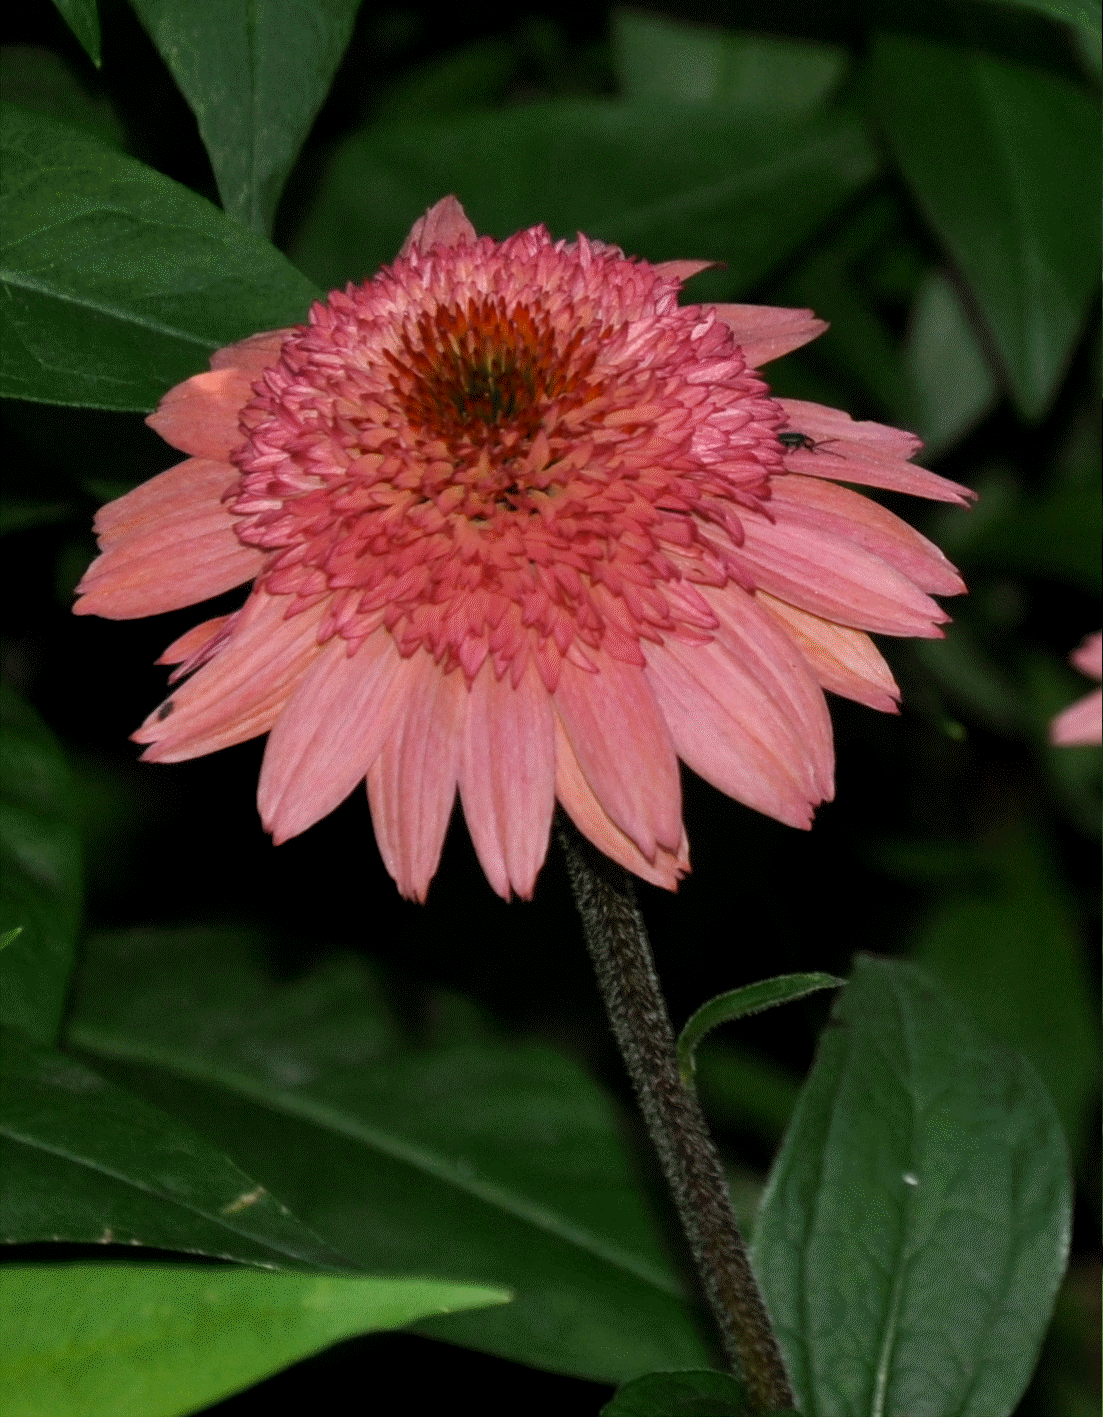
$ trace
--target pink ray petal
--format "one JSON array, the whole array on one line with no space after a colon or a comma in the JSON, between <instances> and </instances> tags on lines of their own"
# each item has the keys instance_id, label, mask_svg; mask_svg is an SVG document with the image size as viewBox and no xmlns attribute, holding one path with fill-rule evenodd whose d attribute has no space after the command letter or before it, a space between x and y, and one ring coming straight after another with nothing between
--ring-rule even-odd
<instances>
[{"instance_id":1,"label":"pink ray petal","mask_svg":"<svg viewBox=\"0 0 1103 1417\"><path fill-rule=\"evenodd\" d=\"M269 735L258 785L258 806L263 823L277 844L301 833L340 804L366 775L408 699L405 665L389 632L380 627L349 655L347 644L338 637L330 640L296 687Z\"/></svg>"},{"instance_id":2,"label":"pink ray petal","mask_svg":"<svg viewBox=\"0 0 1103 1417\"><path fill-rule=\"evenodd\" d=\"M430 208L413 225L399 253L400 257L407 257L414 251L427 253L436 245L451 246L474 243L477 239L477 233L467 217L462 206L454 196L450 195L443 198Z\"/></svg>"},{"instance_id":3,"label":"pink ray petal","mask_svg":"<svg viewBox=\"0 0 1103 1417\"><path fill-rule=\"evenodd\" d=\"M189 458L150 479L97 509L93 524L101 547L106 548L119 538L162 520L166 516L190 509L198 512L221 505L223 495L236 483L238 474L230 464L220 460Z\"/></svg>"},{"instance_id":4,"label":"pink ray petal","mask_svg":"<svg viewBox=\"0 0 1103 1417\"><path fill-rule=\"evenodd\" d=\"M255 379L267 368L273 367L278 363L283 343L293 331L292 327L257 334L219 350L211 357L210 364L213 371L228 368L237 369Z\"/></svg>"},{"instance_id":5,"label":"pink ray petal","mask_svg":"<svg viewBox=\"0 0 1103 1417\"><path fill-rule=\"evenodd\" d=\"M735 304L721 304L714 307L718 316L731 329L749 367L757 368L811 342L828 328L827 322L816 317L810 309L796 309Z\"/></svg>"},{"instance_id":6,"label":"pink ray petal","mask_svg":"<svg viewBox=\"0 0 1103 1417\"><path fill-rule=\"evenodd\" d=\"M1103 741L1103 691L1097 689L1069 706L1053 719L1050 729L1050 741L1056 745L1061 746L1095 745Z\"/></svg>"},{"instance_id":7,"label":"pink ray petal","mask_svg":"<svg viewBox=\"0 0 1103 1417\"><path fill-rule=\"evenodd\" d=\"M791 638L749 594L734 586L721 589L703 587L702 594L720 621L714 637L727 654L724 661L729 684L741 678L745 686L730 698L730 706L741 705L741 718L760 739L765 728L781 745L788 737L792 745L786 759L794 770L802 763L809 769L802 780L807 791L819 800L830 800L834 794L834 752L831 720L821 688Z\"/></svg>"},{"instance_id":8,"label":"pink ray petal","mask_svg":"<svg viewBox=\"0 0 1103 1417\"><path fill-rule=\"evenodd\" d=\"M234 616L225 615L210 619L193 627L175 640L166 648L155 662L159 664L176 665L186 660L206 647L212 640L218 636Z\"/></svg>"},{"instance_id":9,"label":"pink ray petal","mask_svg":"<svg viewBox=\"0 0 1103 1417\"><path fill-rule=\"evenodd\" d=\"M806 660L822 688L885 712L898 713L899 691L888 666L868 635L863 632L826 621L759 591L755 599L780 622Z\"/></svg>"},{"instance_id":10,"label":"pink ray petal","mask_svg":"<svg viewBox=\"0 0 1103 1417\"><path fill-rule=\"evenodd\" d=\"M762 699L747 693L747 675L716 640L706 646L686 646L672 639L664 646L648 646L648 675L679 755L696 773L730 796L789 825L808 829L819 795L809 790L809 767L794 756L792 733L776 711L764 723L755 716Z\"/></svg>"},{"instance_id":11,"label":"pink ray petal","mask_svg":"<svg viewBox=\"0 0 1103 1417\"><path fill-rule=\"evenodd\" d=\"M654 264L654 270L662 275L675 279L680 283L684 283L696 275L706 270L718 267L721 263L715 261L707 260L676 259Z\"/></svg>"},{"instance_id":12,"label":"pink ray petal","mask_svg":"<svg viewBox=\"0 0 1103 1417\"><path fill-rule=\"evenodd\" d=\"M627 834L649 860L653 860L658 845L674 851L681 836L681 797L676 755L665 723L643 669L600 654L593 656L599 667L591 673L564 659L554 700L563 727L590 786L606 814Z\"/></svg>"},{"instance_id":13,"label":"pink ray petal","mask_svg":"<svg viewBox=\"0 0 1103 1417\"><path fill-rule=\"evenodd\" d=\"M669 851L659 845L652 860L643 855L635 843L616 826L605 812L586 779L560 721L555 718L556 796L578 829L605 854L629 871L653 884L669 890L676 890L681 877L689 871L688 841L683 827L677 851Z\"/></svg>"},{"instance_id":14,"label":"pink ray petal","mask_svg":"<svg viewBox=\"0 0 1103 1417\"><path fill-rule=\"evenodd\" d=\"M264 553L240 543L226 510L216 504L200 510L190 508L164 517L159 523L146 523L143 529L113 541L90 566L76 589L81 598L73 608L76 614L95 614L112 619L127 619L163 613L206 600L254 579L264 563ZM173 573L166 576L165 563L171 556Z\"/></svg>"},{"instance_id":15,"label":"pink ray petal","mask_svg":"<svg viewBox=\"0 0 1103 1417\"><path fill-rule=\"evenodd\" d=\"M196 457L226 460L232 451L242 445L247 436L238 423L242 410L251 397L255 374L233 366L219 368L194 376L168 391L155 411L144 420L170 445Z\"/></svg>"},{"instance_id":16,"label":"pink ray petal","mask_svg":"<svg viewBox=\"0 0 1103 1417\"><path fill-rule=\"evenodd\" d=\"M148 745L142 759L166 762L182 761L247 740L268 730L295 689L302 674L321 651L316 639L320 618L318 609L286 618L286 599L255 591L241 611L232 635L218 654L178 688L131 736L134 741Z\"/></svg>"},{"instance_id":17,"label":"pink ray petal","mask_svg":"<svg viewBox=\"0 0 1103 1417\"><path fill-rule=\"evenodd\" d=\"M1098 679L1103 678L1103 633L1097 632L1087 636L1082 643L1070 656L1070 662L1085 675Z\"/></svg>"},{"instance_id":18,"label":"pink ray petal","mask_svg":"<svg viewBox=\"0 0 1103 1417\"><path fill-rule=\"evenodd\" d=\"M900 518L864 496L832 482L796 475L774 479L769 509L776 518L793 527L810 526L851 541L891 565L928 594L950 596L966 593L965 582L939 548Z\"/></svg>"},{"instance_id":19,"label":"pink ray petal","mask_svg":"<svg viewBox=\"0 0 1103 1417\"><path fill-rule=\"evenodd\" d=\"M907 461L923 444L912 434L872 422L857 422L844 412L801 400L777 399L788 418L788 428L826 446L787 453L784 464L792 471L837 481L874 486L969 507L977 495L969 489Z\"/></svg>"},{"instance_id":20,"label":"pink ray petal","mask_svg":"<svg viewBox=\"0 0 1103 1417\"><path fill-rule=\"evenodd\" d=\"M744 539L738 559L747 566L756 587L818 616L867 631L932 638L941 637L938 627L950 617L901 573L852 542L813 528L788 526L780 517L774 524L749 514L742 516Z\"/></svg>"},{"instance_id":21,"label":"pink ray petal","mask_svg":"<svg viewBox=\"0 0 1103 1417\"><path fill-rule=\"evenodd\" d=\"M443 673L428 654L420 651L410 658L406 673L407 709L399 716L367 774L367 788L377 842L383 861L403 896L423 902L438 865L455 798L464 721L468 706L468 692L461 672Z\"/></svg>"},{"instance_id":22,"label":"pink ray petal","mask_svg":"<svg viewBox=\"0 0 1103 1417\"><path fill-rule=\"evenodd\" d=\"M514 688L508 675L497 679L487 659L471 685L459 779L460 793L469 832L489 881L498 894L509 900L511 891L523 898L531 898L537 875L546 857L555 797L554 717L549 697L531 659Z\"/></svg>"}]
</instances>

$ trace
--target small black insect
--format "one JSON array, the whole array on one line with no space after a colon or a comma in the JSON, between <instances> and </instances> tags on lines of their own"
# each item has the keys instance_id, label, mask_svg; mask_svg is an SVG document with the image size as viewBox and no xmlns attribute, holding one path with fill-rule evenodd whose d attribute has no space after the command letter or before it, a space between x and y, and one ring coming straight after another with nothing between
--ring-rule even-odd
<instances>
[{"instance_id":1,"label":"small black insect","mask_svg":"<svg viewBox=\"0 0 1103 1417\"><path fill-rule=\"evenodd\" d=\"M805 451L812 452L824 447L828 443L837 441L833 439L816 441L806 434L795 430L784 430L776 435L778 441L787 452Z\"/></svg>"},{"instance_id":2,"label":"small black insect","mask_svg":"<svg viewBox=\"0 0 1103 1417\"><path fill-rule=\"evenodd\" d=\"M162 722L168 718L175 709L174 701L170 699L163 704L158 710L156 714L156 718L158 722Z\"/></svg>"}]
</instances>

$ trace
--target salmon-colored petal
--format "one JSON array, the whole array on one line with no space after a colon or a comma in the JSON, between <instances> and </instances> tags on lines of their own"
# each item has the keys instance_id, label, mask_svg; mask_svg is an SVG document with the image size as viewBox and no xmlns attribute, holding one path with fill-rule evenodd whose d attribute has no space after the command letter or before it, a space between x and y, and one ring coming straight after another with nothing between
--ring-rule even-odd
<instances>
[{"instance_id":1,"label":"salmon-colored petal","mask_svg":"<svg viewBox=\"0 0 1103 1417\"><path fill-rule=\"evenodd\" d=\"M258 806L263 823L278 844L302 832L340 804L366 775L407 701L407 674L393 638L386 629L379 628L349 655L347 643L338 637L330 640L297 685L269 735L258 785Z\"/></svg>"},{"instance_id":2,"label":"salmon-colored petal","mask_svg":"<svg viewBox=\"0 0 1103 1417\"><path fill-rule=\"evenodd\" d=\"M675 851L681 835L681 794L675 751L644 670L600 654L596 672L587 672L568 660L563 663L554 697L556 710L589 785L606 813L651 861L659 845Z\"/></svg>"},{"instance_id":3,"label":"salmon-colored petal","mask_svg":"<svg viewBox=\"0 0 1103 1417\"><path fill-rule=\"evenodd\" d=\"M186 510L202 511L221 506L224 494L234 485L238 475L232 465L220 460L189 458L150 479L97 509L93 525L101 548L150 524L156 524L166 516Z\"/></svg>"},{"instance_id":4,"label":"salmon-colored petal","mask_svg":"<svg viewBox=\"0 0 1103 1417\"><path fill-rule=\"evenodd\" d=\"M419 652L408 661L405 684L407 703L367 773L367 789L378 847L384 862L403 896L423 902L437 868L455 798L464 721L468 705L468 690L459 670L446 675L427 653Z\"/></svg>"},{"instance_id":5,"label":"salmon-colored petal","mask_svg":"<svg viewBox=\"0 0 1103 1417\"><path fill-rule=\"evenodd\" d=\"M512 892L529 899L546 855L555 798L554 722L550 699L531 660L514 688L508 676L497 679L487 659L471 685L461 759L459 788L468 829L491 886L507 900Z\"/></svg>"},{"instance_id":6,"label":"salmon-colored petal","mask_svg":"<svg viewBox=\"0 0 1103 1417\"><path fill-rule=\"evenodd\" d=\"M894 713L898 711L899 692L890 669L868 635L863 632L826 621L759 591L754 598L780 622L809 665L811 671L822 688L881 711Z\"/></svg>"},{"instance_id":7,"label":"salmon-colored petal","mask_svg":"<svg viewBox=\"0 0 1103 1417\"><path fill-rule=\"evenodd\" d=\"M772 523L750 513L740 515L745 537L737 558L747 568L755 587L819 616L865 631L932 638L940 637L938 626L949 619L944 611L900 572L847 539L810 527L789 525L780 517Z\"/></svg>"},{"instance_id":8,"label":"salmon-colored petal","mask_svg":"<svg viewBox=\"0 0 1103 1417\"><path fill-rule=\"evenodd\" d=\"M1084 674L1097 679L1103 678L1103 633L1097 632L1086 637L1082 643L1070 656L1070 662Z\"/></svg>"},{"instance_id":9,"label":"salmon-colored petal","mask_svg":"<svg viewBox=\"0 0 1103 1417\"><path fill-rule=\"evenodd\" d=\"M716 641L704 646L687 646L671 639L665 646L648 646L648 676L679 755L696 773L730 796L789 825L802 828L811 826L813 808L821 798L809 788L810 766L800 761L791 730L776 709L763 720L759 715L763 697L748 692L746 673Z\"/></svg>"},{"instance_id":10,"label":"salmon-colored petal","mask_svg":"<svg viewBox=\"0 0 1103 1417\"><path fill-rule=\"evenodd\" d=\"M715 261L705 260L676 259L655 264L654 269L660 274L674 279L682 283L705 270L715 268L721 263Z\"/></svg>"},{"instance_id":11,"label":"salmon-colored petal","mask_svg":"<svg viewBox=\"0 0 1103 1417\"><path fill-rule=\"evenodd\" d=\"M690 869L687 838L683 827L676 851L669 851L659 845L652 860L646 857L631 838L624 834L607 815L589 785L560 722L555 718L556 796L579 830L605 854L629 871L654 885L675 891L680 880Z\"/></svg>"},{"instance_id":12,"label":"salmon-colored petal","mask_svg":"<svg viewBox=\"0 0 1103 1417\"><path fill-rule=\"evenodd\" d=\"M828 328L827 322L816 317L810 309L795 309L734 304L721 304L714 307L718 316L731 329L749 367L757 368L811 342Z\"/></svg>"},{"instance_id":13,"label":"salmon-colored petal","mask_svg":"<svg viewBox=\"0 0 1103 1417\"><path fill-rule=\"evenodd\" d=\"M399 253L403 258L415 251L427 254L435 245L449 246L473 243L478 235L455 196L449 195L439 201L414 223Z\"/></svg>"},{"instance_id":14,"label":"salmon-colored petal","mask_svg":"<svg viewBox=\"0 0 1103 1417\"><path fill-rule=\"evenodd\" d=\"M220 634L234 617L232 614L213 618L195 626L176 639L166 648L155 662L159 664L176 665L188 659L208 646L210 642Z\"/></svg>"},{"instance_id":15,"label":"salmon-colored petal","mask_svg":"<svg viewBox=\"0 0 1103 1417\"><path fill-rule=\"evenodd\" d=\"M774 516L792 527L808 526L851 541L896 568L923 591L933 595L956 595L964 593L967 587L956 569L936 546L907 523L867 497L831 482L795 475L774 479L769 507Z\"/></svg>"},{"instance_id":16,"label":"salmon-colored petal","mask_svg":"<svg viewBox=\"0 0 1103 1417\"><path fill-rule=\"evenodd\" d=\"M226 509L216 506L178 511L113 542L90 566L76 589L81 598L73 608L76 614L94 614L113 619L127 619L168 612L206 600L254 579L264 564L264 553L240 543Z\"/></svg>"},{"instance_id":17,"label":"salmon-colored petal","mask_svg":"<svg viewBox=\"0 0 1103 1417\"><path fill-rule=\"evenodd\" d=\"M293 331L293 327L273 331L259 333L219 350L211 357L210 364L213 370L232 368L240 370L255 379L266 369L278 363L282 344Z\"/></svg>"},{"instance_id":18,"label":"salmon-colored petal","mask_svg":"<svg viewBox=\"0 0 1103 1417\"><path fill-rule=\"evenodd\" d=\"M1103 741L1103 691L1097 690L1075 702L1056 716L1051 725L1050 733L1051 741L1058 746L1093 745Z\"/></svg>"},{"instance_id":19,"label":"salmon-colored petal","mask_svg":"<svg viewBox=\"0 0 1103 1417\"><path fill-rule=\"evenodd\" d=\"M906 461L923 445L915 435L872 422L857 422L844 412L800 400L778 399L789 420L783 431L803 433L817 447L796 449L785 456L785 465L793 472L845 482L873 486L966 506L970 505L977 495L967 488Z\"/></svg>"},{"instance_id":20,"label":"salmon-colored petal","mask_svg":"<svg viewBox=\"0 0 1103 1417\"><path fill-rule=\"evenodd\" d=\"M167 762L182 761L241 742L269 730L303 674L320 652L316 639L320 616L317 609L285 618L286 600L257 590L238 614L233 633L219 653L177 689L132 735L134 741L148 745L143 759Z\"/></svg>"},{"instance_id":21,"label":"salmon-colored petal","mask_svg":"<svg viewBox=\"0 0 1103 1417\"><path fill-rule=\"evenodd\" d=\"M225 460L234 449L242 445L246 437L240 426L240 413L251 398L255 374L236 367L222 367L194 376L168 391L155 411L147 417L146 423L172 446L197 457Z\"/></svg>"}]
</instances>

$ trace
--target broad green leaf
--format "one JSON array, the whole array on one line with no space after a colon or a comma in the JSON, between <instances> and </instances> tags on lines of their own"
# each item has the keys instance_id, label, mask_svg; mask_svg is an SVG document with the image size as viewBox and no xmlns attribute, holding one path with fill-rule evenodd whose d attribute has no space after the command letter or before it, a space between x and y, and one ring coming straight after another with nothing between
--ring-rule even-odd
<instances>
[{"instance_id":1,"label":"broad green leaf","mask_svg":"<svg viewBox=\"0 0 1103 1417\"><path fill-rule=\"evenodd\" d=\"M1051 404L1085 324L1101 268L1098 207L1099 113L1091 98L1068 79L989 54L915 37L885 36L876 42L871 61L874 97L892 150L924 213L967 282L997 346L1016 403L1026 418L1038 419Z\"/></svg>"},{"instance_id":2,"label":"broad green leaf","mask_svg":"<svg viewBox=\"0 0 1103 1417\"><path fill-rule=\"evenodd\" d=\"M1079 1150L1088 1119L1087 1110L1098 1085L1096 1001L1072 915L1049 866L1041 843L1028 837L1007 838L991 857L987 879L979 888L947 896L920 925L911 943L916 958L953 991L987 1033L1025 1053L1048 1088L1075 1154Z\"/></svg>"},{"instance_id":3,"label":"broad green leaf","mask_svg":"<svg viewBox=\"0 0 1103 1417\"><path fill-rule=\"evenodd\" d=\"M278 985L234 936L183 931L96 937L89 944L68 1038L130 1087L190 1125L275 1193L313 1230L369 1273L425 1273L504 1286L517 1294L509 1308L431 1321L425 1332L533 1365L614 1382L660 1368L705 1367L713 1360L653 1221L643 1205L613 1107L576 1065L543 1047L489 1040L414 1050L400 1041L363 966L352 960L332 960L312 975Z\"/></svg>"},{"instance_id":4,"label":"broad green leaf","mask_svg":"<svg viewBox=\"0 0 1103 1417\"><path fill-rule=\"evenodd\" d=\"M677 1040L678 1060L683 1079L689 1084L695 1073L695 1050L703 1037L721 1024L799 999L824 988L836 988L846 984L845 980L826 973L813 972L777 976L735 989L715 997L697 1009L684 1026Z\"/></svg>"},{"instance_id":5,"label":"broad green leaf","mask_svg":"<svg viewBox=\"0 0 1103 1417\"><path fill-rule=\"evenodd\" d=\"M728 1373L714 1370L648 1373L620 1386L612 1400L601 1409L600 1417L753 1417L754 1409L750 1406L743 1384Z\"/></svg>"},{"instance_id":6,"label":"broad green leaf","mask_svg":"<svg viewBox=\"0 0 1103 1417\"><path fill-rule=\"evenodd\" d=\"M753 1246L754 1263L784 1347L801 1411L809 1417L1001 1417L1012 1412L1033 1367L1067 1258L1071 1203L1066 1146L1050 1098L1025 1059L983 1036L958 1006L913 965L861 957L835 1009L767 1189Z\"/></svg>"},{"instance_id":7,"label":"broad green leaf","mask_svg":"<svg viewBox=\"0 0 1103 1417\"><path fill-rule=\"evenodd\" d=\"M743 34L632 9L617 8L612 15L613 67L623 94L635 103L681 103L738 107L766 121L810 112L823 104L842 81L850 61L845 50L839 46L765 35Z\"/></svg>"},{"instance_id":8,"label":"broad green leaf","mask_svg":"<svg viewBox=\"0 0 1103 1417\"><path fill-rule=\"evenodd\" d=\"M59 746L47 726L7 685L0 685L0 932L21 931L0 954L0 1021L18 1026L41 1041L52 1042L57 1034L80 921L82 897L80 844L74 821L73 787Z\"/></svg>"},{"instance_id":9,"label":"broad green leaf","mask_svg":"<svg viewBox=\"0 0 1103 1417\"><path fill-rule=\"evenodd\" d=\"M543 221L555 235L571 238L580 230L654 260L693 257L723 260L728 270L697 278L690 298L709 299L747 288L801 246L839 206L876 173L876 157L861 127L847 116L830 112L810 120L762 124L742 112L680 105L665 107L610 101L559 100L370 129L353 135L339 148L291 249L295 260L316 279L329 286L364 277L395 256L410 225L429 205L451 191L464 203L477 229L501 237Z\"/></svg>"},{"instance_id":10,"label":"broad green leaf","mask_svg":"<svg viewBox=\"0 0 1103 1417\"><path fill-rule=\"evenodd\" d=\"M61 54L38 45L6 45L3 50L3 62L0 68L0 98L62 122L87 129L104 143L121 148L125 141L124 129L103 87L92 82Z\"/></svg>"},{"instance_id":11,"label":"broad green leaf","mask_svg":"<svg viewBox=\"0 0 1103 1417\"><path fill-rule=\"evenodd\" d=\"M2 115L2 221L4 246L0 279L5 298L0 323L0 394L34 401L136 411L151 410L168 387L205 368L211 351L256 332L301 322L316 291L271 245L222 215L208 202L145 166L103 146L82 132L6 104Z\"/></svg>"},{"instance_id":12,"label":"broad green leaf","mask_svg":"<svg viewBox=\"0 0 1103 1417\"><path fill-rule=\"evenodd\" d=\"M34 1043L13 1029L0 1033L0 1176L0 1243L62 1242L142 1245L276 1266L290 1262L347 1269L346 1262L291 1215L261 1184L187 1126L100 1076L80 1061Z\"/></svg>"},{"instance_id":13,"label":"broad green leaf","mask_svg":"<svg viewBox=\"0 0 1103 1417\"><path fill-rule=\"evenodd\" d=\"M84 50L97 68L101 66L101 35L97 0L54 0L55 6Z\"/></svg>"},{"instance_id":14,"label":"broad green leaf","mask_svg":"<svg viewBox=\"0 0 1103 1417\"><path fill-rule=\"evenodd\" d=\"M928 274L913 305L904 358L912 385L916 416L915 431L923 438L926 457L934 457L955 445L991 412L1000 395L997 384L954 284L943 272L935 270Z\"/></svg>"},{"instance_id":15,"label":"broad green leaf","mask_svg":"<svg viewBox=\"0 0 1103 1417\"><path fill-rule=\"evenodd\" d=\"M420 1278L322 1276L265 1273L250 1269L123 1263L10 1266L0 1271L0 1330L5 1341L0 1396L7 1417L177 1417L238 1391L338 1341L359 1334L402 1327L421 1317L509 1301L503 1289Z\"/></svg>"},{"instance_id":16,"label":"broad green leaf","mask_svg":"<svg viewBox=\"0 0 1103 1417\"><path fill-rule=\"evenodd\" d=\"M359 0L132 0L134 7L193 110L214 171L225 212L262 235L269 233L283 185L326 95L351 34Z\"/></svg>"}]
</instances>

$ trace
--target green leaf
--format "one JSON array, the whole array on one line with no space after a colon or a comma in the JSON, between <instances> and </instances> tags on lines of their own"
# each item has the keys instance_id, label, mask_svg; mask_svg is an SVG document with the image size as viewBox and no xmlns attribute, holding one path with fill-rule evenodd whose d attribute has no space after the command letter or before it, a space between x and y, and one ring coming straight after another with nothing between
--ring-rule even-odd
<instances>
[{"instance_id":1,"label":"green leaf","mask_svg":"<svg viewBox=\"0 0 1103 1417\"><path fill-rule=\"evenodd\" d=\"M944 1417L1007 1417L1030 1377L1067 1257L1071 1203L1066 1146L1049 1096L1024 1058L987 1040L958 1008L913 965L860 957L847 989L840 995L764 1198L753 1249L755 1267L781 1338L800 1407L807 1417Z\"/></svg>"},{"instance_id":2,"label":"green leaf","mask_svg":"<svg viewBox=\"0 0 1103 1417\"><path fill-rule=\"evenodd\" d=\"M1080 29L1088 39L1093 41L1097 50L1101 39L1101 9L1099 0L1006 0L1006 2L1035 12Z\"/></svg>"},{"instance_id":3,"label":"green leaf","mask_svg":"<svg viewBox=\"0 0 1103 1417\"><path fill-rule=\"evenodd\" d=\"M1025 417L1037 420L1051 404L1082 332L1099 279L1100 247L1098 211L1099 113L1091 98L1068 79L974 50L912 37L884 36L876 42L871 60L874 97L892 150L923 211L965 279L995 341L1015 400Z\"/></svg>"},{"instance_id":4,"label":"green leaf","mask_svg":"<svg viewBox=\"0 0 1103 1417\"><path fill-rule=\"evenodd\" d=\"M0 1021L18 1026L43 1042L53 1042L59 1025L80 922L82 895L80 844L74 821L73 787L58 744L45 724L9 687L0 684L0 932L19 931L0 953Z\"/></svg>"},{"instance_id":5,"label":"green leaf","mask_svg":"<svg viewBox=\"0 0 1103 1417\"><path fill-rule=\"evenodd\" d=\"M687 256L726 261L727 271L697 279L693 299L724 298L751 285L802 245L838 207L875 174L877 160L862 128L847 116L832 112L807 121L761 123L745 113L714 107L637 105L616 101L559 100L370 129L353 135L339 148L292 246L294 259L315 278L329 286L360 278L393 258L414 219L448 191L460 197L477 229L501 237L542 221L557 235L572 237L580 230L657 261Z\"/></svg>"},{"instance_id":6,"label":"green leaf","mask_svg":"<svg viewBox=\"0 0 1103 1417\"><path fill-rule=\"evenodd\" d=\"M627 98L640 105L678 103L739 107L765 121L810 112L823 105L843 80L850 60L843 47L773 36L734 33L730 30L695 24L632 9L617 8L612 15L613 66L620 88Z\"/></svg>"},{"instance_id":7,"label":"green leaf","mask_svg":"<svg viewBox=\"0 0 1103 1417\"><path fill-rule=\"evenodd\" d=\"M68 1037L134 1090L191 1126L276 1194L314 1231L370 1273L425 1273L504 1286L517 1294L509 1308L440 1319L422 1326L431 1335L537 1366L613 1382L661 1368L704 1367L713 1361L657 1228L642 1202L614 1108L576 1065L541 1046L487 1040L414 1050L401 1041L362 963L333 959L315 973L281 985L270 979L247 943L201 930L102 936L90 940Z\"/></svg>"},{"instance_id":8,"label":"green leaf","mask_svg":"<svg viewBox=\"0 0 1103 1417\"><path fill-rule=\"evenodd\" d=\"M942 271L934 270L925 278L913 306L904 357L912 385L916 416L915 431L924 439L926 457L934 457L954 446L992 410L998 399L998 386L953 282Z\"/></svg>"},{"instance_id":9,"label":"green leaf","mask_svg":"<svg viewBox=\"0 0 1103 1417\"><path fill-rule=\"evenodd\" d=\"M54 0L55 6L84 50L97 68L101 67L101 34L97 0Z\"/></svg>"},{"instance_id":10,"label":"green leaf","mask_svg":"<svg viewBox=\"0 0 1103 1417\"><path fill-rule=\"evenodd\" d=\"M919 927L911 943L916 957L962 1001L972 1017L991 1035L1025 1053L1048 1088L1075 1154L1079 1151L1089 1118L1086 1112L1098 1086L1096 1003L1074 920L1039 841L1026 836L1006 838L989 858L989 879L980 889L957 893L942 901Z\"/></svg>"},{"instance_id":11,"label":"green leaf","mask_svg":"<svg viewBox=\"0 0 1103 1417\"><path fill-rule=\"evenodd\" d=\"M695 1069L694 1055L697 1045L707 1033L724 1023L802 998L821 989L842 987L847 981L829 974L814 972L772 977L729 991L710 1000L695 1011L680 1033L677 1044L679 1066L683 1079L687 1084L692 1081Z\"/></svg>"},{"instance_id":12,"label":"green leaf","mask_svg":"<svg viewBox=\"0 0 1103 1417\"><path fill-rule=\"evenodd\" d=\"M359 0L133 0L134 7L196 116L226 213L261 234L269 234L283 185L329 89L351 34Z\"/></svg>"},{"instance_id":13,"label":"green leaf","mask_svg":"<svg viewBox=\"0 0 1103 1417\"><path fill-rule=\"evenodd\" d=\"M0 98L63 122L87 129L103 143L121 148L125 142L124 129L102 85L96 83L59 53L36 45L5 45L0 70Z\"/></svg>"},{"instance_id":14,"label":"green leaf","mask_svg":"<svg viewBox=\"0 0 1103 1417\"><path fill-rule=\"evenodd\" d=\"M5 1417L177 1417L240 1390L340 1340L364 1333L399 1328L422 1316L508 1302L509 1294L501 1289L429 1279L268 1274L249 1269L110 1263L10 1267L0 1270L0 1330L4 1334L5 1362L0 1388Z\"/></svg>"},{"instance_id":15,"label":"green leaf","mask_svg":"<svg viewBox=\"0 0 1103 1417\"><path fill-rule=\"evenodd\" d=\"M622 1385L612 1400L601 1409L600 1417L753 1417L754 1409L750 1406L744 1385L728 1373L712 1370L648 1373Z\"/></svg>"},{"instance_id":16,"label":"green leaf","mask_svg":"<svg viewBox=\"0 0 1103 1417\"><path fill-rule=\"evenodd\" d=\"M290 1214L265 1188L187 1126L107 1080L76 1059L37 1045L14 1029L3 1030L0 1063L0 1243L61 1242L141 1245L246 1261L273 1267L290 1262L348 1269L347 1262Z\"/></svg>"},{"instance_id":17,"label":"green leaf","mask_svg":"<svg viewBox=\"0 0 1103 1417\"><path fill-rule=\"evenodd\" d=\"M281 254L193 193L135 161L105 147L79 131L5 103L2 118L2 221L4 246L0 279L6 297L0 322L0 394L34 401L136 411L151 410L168 387L205 368L212 350L262 330L280 328L303 320L315 291Z\"/></svg>"}]
</instances>

